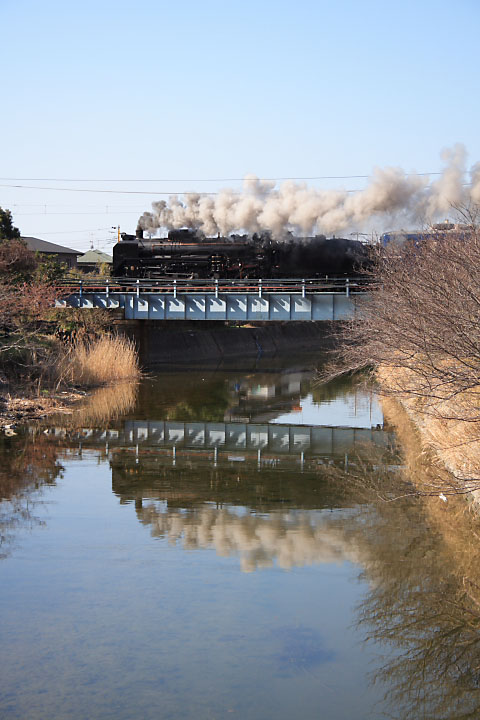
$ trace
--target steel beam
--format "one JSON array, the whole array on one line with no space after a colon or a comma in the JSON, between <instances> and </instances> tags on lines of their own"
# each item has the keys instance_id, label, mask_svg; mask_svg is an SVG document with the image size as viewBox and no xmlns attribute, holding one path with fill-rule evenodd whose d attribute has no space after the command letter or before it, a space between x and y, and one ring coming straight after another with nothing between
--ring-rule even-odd
<instances>
[{"instance_id":1,"label":"steel beam","mask_svg":"<svg viewBox=\"0 0 480 720\"><path fill-rule=\"evenodd\" d=\"M220 292L217 287L213 292L180 291L176 288L175 293L145 292L136 288L136 292L130 293L115 292L110 288L103 291L88 292L84 288L56 301L58 307L117 309L124 309L125 319L140 320L189 320L202 321L211 320L244 322L267 321L335 321L350 317L355 313L358 300L365 297L365 293L343 292L274 292L263 289L255 294L241 291Z\"/></svg>"}]
</instances>

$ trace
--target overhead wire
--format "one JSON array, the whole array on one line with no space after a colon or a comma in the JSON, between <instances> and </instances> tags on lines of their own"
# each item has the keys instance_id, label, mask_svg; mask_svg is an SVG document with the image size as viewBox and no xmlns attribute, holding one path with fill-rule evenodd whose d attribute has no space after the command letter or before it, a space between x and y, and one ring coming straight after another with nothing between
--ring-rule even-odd
<instances>
[{"instance_id":1,"label":"overhead wire","mask_svg":"<svg viewBox=\"0 0 480 720\"><path fill-rule=\"evenodd\" d=\"M0 187L16 189L28 189L50 191L84 193L116 194L153 196L170 196L174 195L191 196L215 196L221 194L222 191L161 191L139 190L124 190L89 188L73 188L45 186L0 183ZM368 178L372 176L343 176L346 178ZM357 189L349 189L343 191L349 193L354 193L360 191ZM233 194L242 194L241 190L233 190ZM416 173L413 175L422 175L427 176L431 174L427 173ZM328 179L326 178L309 178L312 179ZM441 175L441 173L431 173L435 175ZM472 183L464 183L466 187ZM340 179L339 175L338 177L334 179Z\"/></svg>"},{"instance_id":2,"label":"overhead wire","mask_svg":"<svg viewBox=\"0 0 480 720\"><path fill-rule=\"evenodd\" d=\"M105 210L100 210L84 212L47 212L25 213L19 213L15 212L15 217L42 216L59 216L98 215L116 215L123 214L134 215L143 210L118 211L116 210L107 210L103 209Z\"/></svg>"},{"instance_id":3,"label":"overhead wire","mask_svg":"<svg viewBox=\"0 0 480 720\"><path fill-rule=\"evenodd\" d=\"M29 178L7 177L0 177L0 181L25 182L241 182L245 180L245 177L229 178L165 178L161 179L155 178ZM354 174L350 175L335 175L292 177L266 177L258 178L264 181L280 181L291 180L295 181L308 180L353 179L367 179L373 176L370 174ZM437 176L443 174L440 172L409 172L411 173L404 173L408 176L428 176L433 175Z\"/></svg>"},{"instance_id":4,"label":"overhead wire","mask_svg":"<svg viewBox=\"0 0 480 720\"><path fill-rule=\"evenodd\" d=\"M87 233L111 231L110 227L107 228L103 228L87 229L81 230L77 229L73 230L51 231L43 232L42 230L42 234L60 234L83 233Z\"/></svg>"},{"instance_id":5,"label":"overhead wire","mask_svg":"<svg viewBox=\"0 0 480 720\"><path fill-rule=\"evenodd\" d=\"M48 190L49 191L74 192L97 193L110 194L122 194L145 195L154 195L165 196L182 194L180 195L215 195L220 194L217 192L201 192L185 191L180 192L168 191L170 192L150 191L122 190L102 189L80 188L68 188L45 186L24 185L16 184L5 184L1 183L0 187L8 188L21 189Z\"/></svg>"}]
</instances>

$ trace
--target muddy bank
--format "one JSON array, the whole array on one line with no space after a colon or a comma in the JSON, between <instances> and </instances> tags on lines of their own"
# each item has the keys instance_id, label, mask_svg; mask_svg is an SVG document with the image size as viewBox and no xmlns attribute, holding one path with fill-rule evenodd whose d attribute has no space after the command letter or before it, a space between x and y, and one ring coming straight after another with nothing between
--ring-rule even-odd
<instances>
[{"instance_id":1,"label":"muddy bank","mask_svg":"<svg viewBox=\"0 0 480 720\"><path fill-rule=\"evenodd\" d=\"M226 326L217 322L184 322L180 323L139 321L121 325L119 329L136 341L142 365L148 367L166 363L191 363L208 360L219 360L240 357L252 357L273 356L287 352L311 352L328 350L333 346L332 333L332 323L293 322L258 325Z\"/></svg>"},{"instance_id":2,"label":"muddy bank","mask_svg":"<svg viewBox=\"0 0 480 720\"><path fill-rule=\"evenodd\" d=\"M16 388L11 394L0 395L0 426L6 434L13 434L13 428L33 420L38 420L59 413L73 413L76 405L85 398L86 392L78 390L66 391L38 397L28 397L22 394L22 388Z\"/></svg>"}]
</instances>

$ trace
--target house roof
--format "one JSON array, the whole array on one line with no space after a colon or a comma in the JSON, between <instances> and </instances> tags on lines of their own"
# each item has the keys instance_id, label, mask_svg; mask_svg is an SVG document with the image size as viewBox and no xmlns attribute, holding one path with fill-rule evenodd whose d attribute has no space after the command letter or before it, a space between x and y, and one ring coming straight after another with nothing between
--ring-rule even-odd
<instances>
[{"instance_id":1,"label":"house roof","mask_svg":"<svg viewBox=\"0 0 480 720\"><path fill-rule=\"evenodd\" d=\"M81 251L77 251L73 249L46 241L38 238L22 236L22 240L24 240L28 248L34 252L53 253L60 255L63 254L67 254L82 255Z\"/></svg>"},{"instance_id":2,"label":"house roof","mask_svg":"<svg viewBox=\"0 0 480 720\"><path fill-rule=\"evenodd\" d=\"M91 249L77 259L77 264L98 264L105 263L112 264L112 257L105 253L99 250Z\"/></svg>"}]
</instances>

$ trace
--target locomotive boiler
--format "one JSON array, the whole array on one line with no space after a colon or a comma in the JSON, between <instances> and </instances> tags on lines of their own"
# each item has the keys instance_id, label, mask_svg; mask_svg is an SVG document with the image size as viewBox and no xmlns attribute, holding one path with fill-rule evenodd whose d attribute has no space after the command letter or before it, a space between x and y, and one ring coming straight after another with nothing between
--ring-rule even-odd
<instances>
[{"instance_id":1,"label":"locomotive boiler","mask_svg":"<svg viewBox=\"0 0 480 720\"><path fill-rule=\"evenodd\" d=\"M122 234L121 239L113 248L113 273L114 277L147 278L223 278L242 279L253 278L338 277L359 274L368 262L368 249L358 241L342 238L328 238L321 236L299 238L291 235L282 240L272 239L269 234L239 235L211 238L191 229L169 230L167 238L144 238L142 229L137 228L136 235Z\"/></svg>"}]
</instances>

